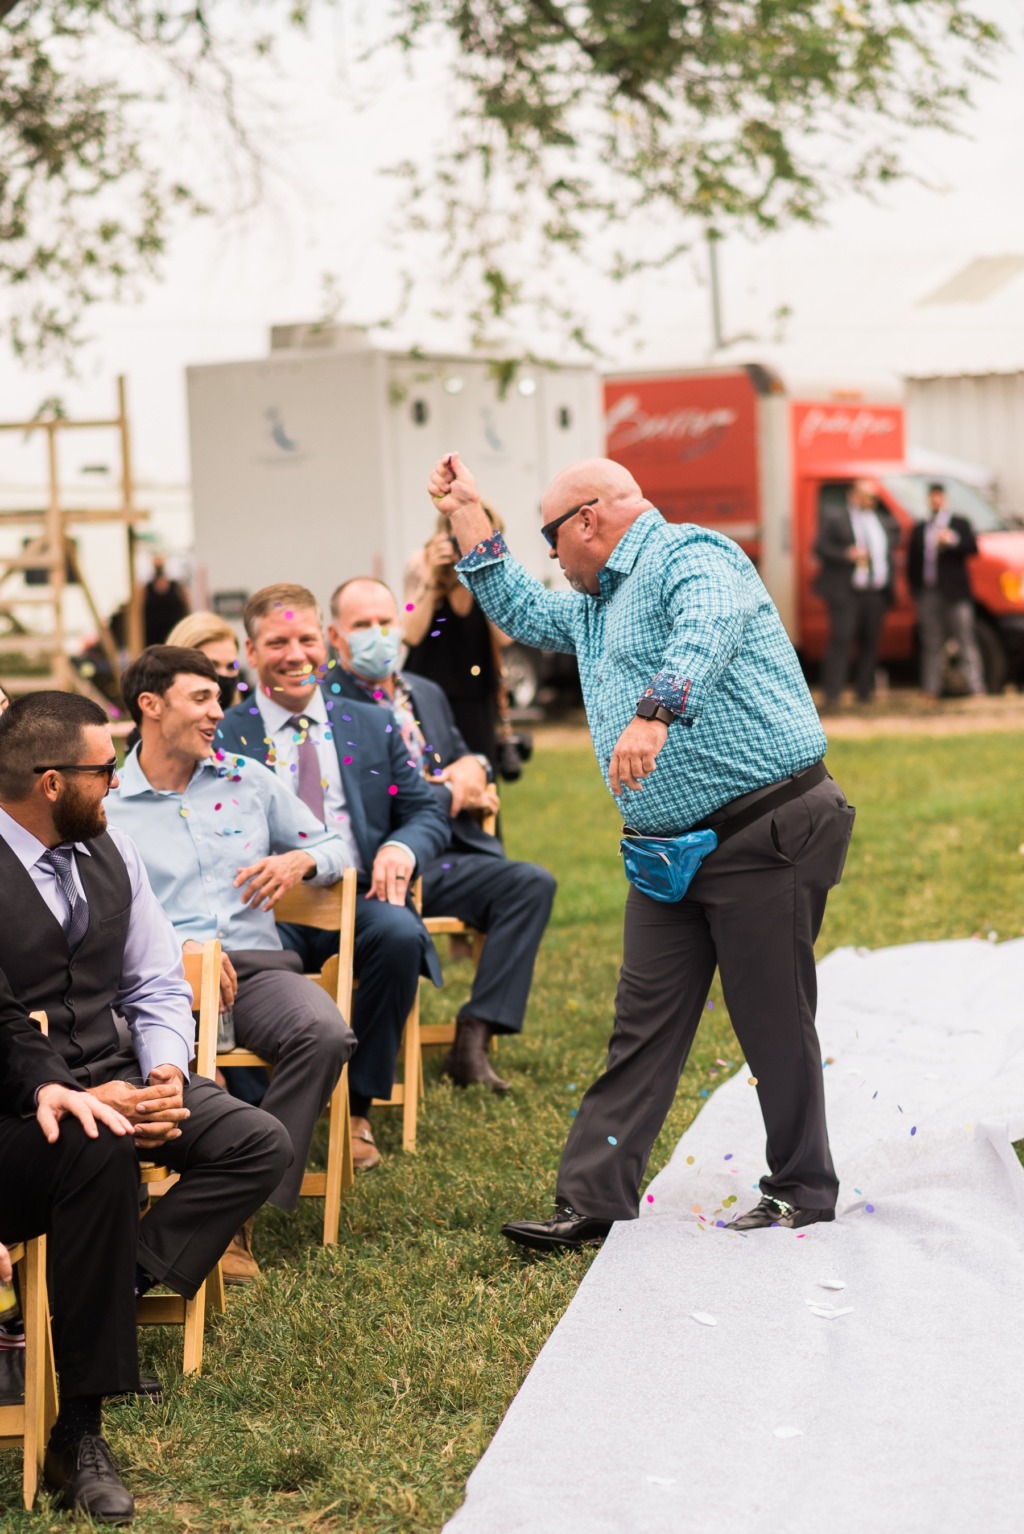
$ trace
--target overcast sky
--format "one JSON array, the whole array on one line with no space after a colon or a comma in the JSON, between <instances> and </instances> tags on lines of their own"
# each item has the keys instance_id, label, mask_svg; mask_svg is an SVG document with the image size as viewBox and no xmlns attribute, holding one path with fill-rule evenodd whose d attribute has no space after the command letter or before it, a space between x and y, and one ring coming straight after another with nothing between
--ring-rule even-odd
<instances>
[{"instance_id":1,"label":"overcast sky","mask_svg":"<svg viewBox=\"0 0 1024 1534\"><path fill-rule=\"evenodd\" d=\"M334 15L323 15L311 40L288 39L275 98L281 124L273 139L275 164L265 205L245 219L215 217L178 230L161 279L147 284L142 303L99 309L88 320L93 342L81 359L79 381L27 369L0 355L0 419L30 415L44 396L60 392L73 411L94 414L111 408L115 374L128 374L138 473L145 480L181 484L189 475L183 370L187 364L264 356L270 324L314 318L322 311L321 274L334 271L346 300L343 318L361 324L389 312L398 293L398 257L381 240L396 189L378 170L406 153L410 144L444 133L444 57L439 51L418 61L414 78L401 78L392 65L356 63L375 12L367 0L345 0ZM964 118L964 137L921 133L913 139L910 161L929 186L902 185L874 204L852 196L835 204L823 229L790 231L759 242L728 240L721 251L725 327L728 335L752 334L733 349L752 357L772 352L781 307L794 311L781 331L787 348L805 372L912 370L931 367L1024 367L1024 283L1019 279L993 305L920 310L919 300L975 256L1024 251L1024 2L989 0L987 7L1009 30L1014 45L998 66L998 80L977 86L978 111ZM696 365L709 358L711 342L704 252L698 251L663 277L647 279L628 295L588 278L580 283L595 315L609 316L626 306L640 310L640 327L616 344L621 364ZM466 337L431 326L426 316L436 299L429 249L415 257L422 277L404 334L459 350Z\"/></svg>"}]
</instances>

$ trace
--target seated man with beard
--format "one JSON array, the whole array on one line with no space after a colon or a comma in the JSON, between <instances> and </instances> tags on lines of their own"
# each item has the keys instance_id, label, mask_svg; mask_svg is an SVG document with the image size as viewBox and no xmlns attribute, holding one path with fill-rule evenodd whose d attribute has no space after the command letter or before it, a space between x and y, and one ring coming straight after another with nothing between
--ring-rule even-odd
<instances>
[{"instance_id":1,"label":"seated man with beard","mask_svg":"<svg viewBox=\"0 0 1024 1534\"><path fill-rule=\"evenodd\" d=\"M279 1185L294 1156L288 1134L274 1116L234 1100L213 1082L188 1075L195 1041L191 991L184 978L180 941L151 889L139 852L129 836L108 826L103 801L117 782L116 759L107 716L95 703L76 695L36 691L16 700L0 718L0 965L17 1000L28 1010L46 1011L51 1041L79 1086L132 1121L144 1156L180 1174L139 1226L137 1292L162 1283L188 1299L194 1295L240 1227ZM127 1021L129 1042L119 1034L115 1013Z\"/></svg>"}]
</instances>

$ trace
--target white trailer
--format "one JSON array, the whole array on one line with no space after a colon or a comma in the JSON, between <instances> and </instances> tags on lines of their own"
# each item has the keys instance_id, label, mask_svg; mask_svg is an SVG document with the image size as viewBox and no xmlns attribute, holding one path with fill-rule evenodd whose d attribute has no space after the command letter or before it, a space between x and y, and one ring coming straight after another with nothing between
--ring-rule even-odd
<instances>
[{"instance_id":1,"label":"white trailer","mask_svg":"<svg viewBox=\"0 0 1024 1534\"><path fill-rule=\"evenodd\" d=\"M198 597L229 617L238 617L246 595L271 581L292 580L308 585L324 605L338 583L363 572L384 579L400 595L405 562L435 529L425 483L435 459L457 449L478 476L482 489L506 525L510 547L533 573L550 584L558 575L539 532L538 503L548 479L568 463L603 451L599 380L591 367L522 365L511 375L479 357L392 353L348 332L327 334L300 326L274 332L275 348L265 360L198 366L187 369Z\"/></svg>"},{"instance_id":2,"label":"white trailer","mask_svg":"<svg viewBox=\"0 0 1024 1534\"><path fill-rule=\"evenodd\" d=\"M994 475L993 493L1001 511L1024 519L1024 371L1002 373L913 376L906 378L906 401L908 434L913 444L988 466Z\"/></svg>"}]
</instances>

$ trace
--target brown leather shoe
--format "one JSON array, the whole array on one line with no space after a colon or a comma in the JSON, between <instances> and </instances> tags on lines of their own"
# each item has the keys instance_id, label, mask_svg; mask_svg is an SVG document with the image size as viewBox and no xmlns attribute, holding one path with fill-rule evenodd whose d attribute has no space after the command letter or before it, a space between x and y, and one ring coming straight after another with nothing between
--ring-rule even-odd
<instances>
[{"instance_id":1,"label":"brown leather shoe","mask_svg":"<svg viewBox=\"0 0 1024 1534\"><path fill-rule=\"evenodd\" d=\"M259 1276L260 1270L252 1254L252 1239L253 1219L251 1217L236 1234L224 1254L221 1263L223 1280L226 1285L242 1285L250 1283Z\"/></svg>"},{"instance_id":2,"label":"brown leather shoe","mask_svg":"<svg viewBox=\"0 0 1024 1534\"><path fill-rule=\"evenodd\" d=\"M473 1084L483 1084L499 1096L509 1091L509 1083L494 1073L486 1053L492 1030L487 1024L473 1018L458 1017L456 1027L456 1036L452 1049L446 1054L442 1063L442 1072L453 1080L456 1085L463 1087Z\"/></svg>"},{"instance_id":3,"label":"brown leather shoe","mask_svg":"<svg viewBox=\"0 0 1024 1534\"><path fill-rule=\"evenodd\" d=\"M369 1122L366 1118L353 1115L351 1121L353 1148L353 1170L366 1172L377 1168L380 1162L380 1155L371 1131Z\"/></svg>"}]
</instances>

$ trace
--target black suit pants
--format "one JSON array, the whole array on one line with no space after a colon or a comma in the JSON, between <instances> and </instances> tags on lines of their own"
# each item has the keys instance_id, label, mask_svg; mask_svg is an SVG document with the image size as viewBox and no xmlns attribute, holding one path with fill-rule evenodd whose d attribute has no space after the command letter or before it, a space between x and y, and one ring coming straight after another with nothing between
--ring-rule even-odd
<instances>
[{"instance_id":1,"label":"black suit pants","mask_svg":"<svg viewBox=\"0 0 1024 1534\"><path fill-rule=\"evenodd\" d=\"M137 1390L139 1382L134 1296L138 1218L138 1161L132 1136L117 1137L101 1126L97 1140L88 1138L76 1120L62 1120L58 1141L50 1146L34 1118L0 1117L0 1238L7 1244L44 1234L48 1236L49 1294L52 1309L55 1358L62 1396L103 1395Z\"/></svg>"},{"instance_id":2,"label":"black suit pants","mask_svg":"<svg viewBox=\"0 0 1024 1534\"><path fill-rule=\"evenodd\" d=\"M886 591L852 589L840 599L828 601L830 632L828 645L822 664L822 685L826 703L833 704L838 702L847 680L852 653L856 649L855 689L859 701L870 701L874 692L874 681L880 635L888 604Z\"/></svg>"},{"instance_id":3,"label":"black suit pants","mask_svg":"<svg viewBox=\"0 0 1024 1534\"><path fill-rule=\"evenodd\" d=\"M537 953L549 918L556 887L554 876L544 867L483 854L449 852L429 865L423 875L423 916L456 916L487 935L469 999L459 1015L486 1022L496 1032L521 1032Z\"/></svg>"},{"instance_id":4,"label":"black suit pants","mask_svg":"<svg viewBox=\"0 0 1024 1534\"><path fill-rule=\"evenodd\" d=\"M828 779L744 828L707 857L681 902L661 903L630 887L626 903L623 964L616 999L614 1028L605 1071L583 1098L562 1156L556 1197L586 1215L615 1220L636 1218L640 1185L652 1147L668 1113L718 965L734 1031L754 1077L766 1131L769 1174L760 1181L763 1192L805 1209L833 1209L839 1190L827 1139L821 1054L815 1027L816 973L813 947L822 923L828 891L841 876L855 815L836 784Z\"/></svg>"}]
</instances>

